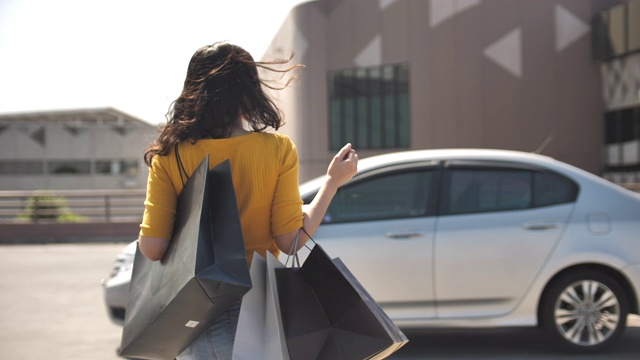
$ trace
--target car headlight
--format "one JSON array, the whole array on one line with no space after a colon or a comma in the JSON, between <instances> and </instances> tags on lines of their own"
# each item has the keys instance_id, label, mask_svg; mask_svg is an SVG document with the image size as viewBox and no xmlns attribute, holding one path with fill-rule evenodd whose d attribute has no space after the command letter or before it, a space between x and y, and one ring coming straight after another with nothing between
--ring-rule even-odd
<instances>
[{"instance_id":1,"label":"car headlight","mask_svg":"<svg viewBox=\"0 0 640 360\"><path fill-rule=\"evenodd\" d=\"M109 276L110 278L114 277L123 272L131 271L133 267L134 257L136 256L129 254L118 254L114 262L113 267L111 271Z\"/></svg>"},{"instance_id":2,"label":"car headlight","mask_svg":"<svg viewBox=\"0 0 640 360\"><path fill-rule=\"evenodd\" d=\"M137 246L137 242L132 242L123 249L122 252L117 255L116 256L112 269L109 275L109 278L113 278L123 273L132 271Z\"/></svg>"}]
</instances>

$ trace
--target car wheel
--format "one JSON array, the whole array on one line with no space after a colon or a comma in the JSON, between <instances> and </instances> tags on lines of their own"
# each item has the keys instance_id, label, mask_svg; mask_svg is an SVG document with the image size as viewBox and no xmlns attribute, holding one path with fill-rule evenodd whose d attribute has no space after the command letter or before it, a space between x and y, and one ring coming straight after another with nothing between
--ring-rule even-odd
<instances>
[{"instance_id":1,"label":"car wheel","mask_svg":"<svg viewBox=\"0 0 640 360\"><path fill-rule=\"evenodd\" d=\"M543 299L542 310L542 325L556 343L563 349L575 352L594 352L608 348L614 344L624 331L629 308L624 291L615 279L603 273L589 270L570 273L559 278L550 286Z\"/></svg>"}]
</instances>

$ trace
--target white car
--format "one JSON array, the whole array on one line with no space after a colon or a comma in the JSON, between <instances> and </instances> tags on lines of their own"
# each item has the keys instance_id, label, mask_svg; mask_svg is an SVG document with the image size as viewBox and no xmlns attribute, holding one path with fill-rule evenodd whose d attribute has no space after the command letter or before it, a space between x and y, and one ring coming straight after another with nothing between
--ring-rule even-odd
<instances>
[{"instance_id":1,"label":"white car","mask_svg":"<svg viewBox=\"0 0 640 360\"><path fill-rule=\"evenodd\" d=\"M339 190L314 238L331 256L340 257L400 328L543 326L560 347L581 352L592 352L611 347L624 331L628 314L638 314L640 305L640 195L577 168L542 155L504 150L447 149L402 152L361 159L357 176ZM112 281L123 286L119 276L129 277L134 248L128 247L117 261L127 260L120 273L105 282L107 304L121 309L110 313L124 314L123 302L109 295ZM322 182L320 178L300 185L301 196L306 203L311 201Z\"/></svg>"}]
</instances>

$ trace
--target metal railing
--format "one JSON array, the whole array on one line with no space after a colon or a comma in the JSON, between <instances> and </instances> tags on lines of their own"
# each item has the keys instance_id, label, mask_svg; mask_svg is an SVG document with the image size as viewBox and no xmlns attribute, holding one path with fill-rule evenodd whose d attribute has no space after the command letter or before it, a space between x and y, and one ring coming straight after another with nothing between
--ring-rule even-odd
<instances>
[{"instance_id":1,"label":"metal railing","mask_svg":"<svg viewBox=\"0 0 640 360\"><path fill-rule=\"evenodd\" d=\"M115 189L113 190L71 190L31 191L0 191L0 223L40 223L63 222L135 222L141 220L144 209L145 189L131 189L125 190Z\"/></svg>"}]
</instances>

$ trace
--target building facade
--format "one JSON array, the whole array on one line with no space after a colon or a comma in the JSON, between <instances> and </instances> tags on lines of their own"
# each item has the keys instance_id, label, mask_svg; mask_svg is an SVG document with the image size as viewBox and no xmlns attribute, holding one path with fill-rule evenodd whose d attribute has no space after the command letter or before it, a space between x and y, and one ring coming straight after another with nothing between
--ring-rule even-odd
<instances>
[{"instance_id":1,"label":"building facade","mask_svg":"<svg viewBox=\"0 0 640 360\"><path fill-rule=\"evenodd\" d=\"M605 9L593 17L593 56L600 63L605 111L604 119L605 139L603 177L619 183L640 183L640 0L634 0Z\"/></svg>"},{"instance_id":2,"label":"building facade","mask_svg":"<svg viewBox=\"0 0 640 360\"><path fill-rule=\"evenodd\" d=\"M330 159L343 143L352 142L362 157L393 151L434 148L496 148L540 152L600 175L605 171L605 136L604 115L607 111L601 75L603 64L593 58L593 18L602 11L628 1L586 0L318 0L302 4L293 9L274 38L264 58L282 58L295 51L295 61L305 64L306 68L292 86L275 94L286 115L287 124L281 130L295 140L300 155L302 180L323 174Z\"/></svg>"},{"instance_id":3,"label":"building facade","mask_svg":"<svg viewBox=\"0 0 640 360\"><path fill-rule=\"evenodd\" d=\"M143 161L143 151L156 134L156 127L121 111L111 108L87 109L6 114L0 114L0 190L41 190L112 189L145 188L149 170Z\"/></svg>"}]
</instances>

